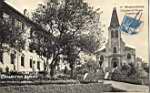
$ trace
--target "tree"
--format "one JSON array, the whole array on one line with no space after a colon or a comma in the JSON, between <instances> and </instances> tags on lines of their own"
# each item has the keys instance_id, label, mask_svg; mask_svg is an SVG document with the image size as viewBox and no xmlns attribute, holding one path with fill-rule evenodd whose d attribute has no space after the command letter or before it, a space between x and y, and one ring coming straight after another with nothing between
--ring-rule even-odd
<instances>
[{"instance_id":1,"label":"tree","mask_svg":"<svg viewBox=\"0 0 150 93\"><path fill-rule=\"evenodd\" d=\"M48 50L43 53L47 53L47 55L44 55L48 58L52 58L50 65L51 72L50 73L52 78L54 74L54 70L56 66L60 60L61 56L64 60L67 60L70 65L71 71L71 78L73 75L73 71L75 63L79 58L79 56L78 56L81 51L92 52L97 49L94 47L98 47L97 43L98 44L100 45L98 40L88 34L83 35L84 32L87 33L86 31L90 29L88 28L92 29L89 32L93 30L92 27L87 27L87 25L93 24L95 20L94 19L97 14L97 10L95 11L84 2L82 1L84 0L63 0L65 1L59 0L49 0L47 3L47 5L44 5L40 4L39 6L33 14L33 20L38 23L39 23L45 28L46 28L48 33L50 33L50 35L48 41L43 40L42 44L40 41L39 45L45 45L46 48L44 48ZM38 40L41 41L41 40L42 39ZM87 41L86 42L86 43L83 42ZM89 46L87 45L88 43L89 45ZM90 40L89 38L90 36ZM94 41L94 45L93 43Z\"/></svg>"}]
</instances>

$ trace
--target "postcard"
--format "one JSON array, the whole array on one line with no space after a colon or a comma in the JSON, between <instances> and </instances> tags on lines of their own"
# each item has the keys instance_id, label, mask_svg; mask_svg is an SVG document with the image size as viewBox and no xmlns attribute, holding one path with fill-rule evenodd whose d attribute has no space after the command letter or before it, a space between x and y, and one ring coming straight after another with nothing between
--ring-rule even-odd
<instances>
[{"instance_id":1,"label":"postcard","mask_svg":"<svg viewBox=\"0 0 150 93\"><path fill-rule=\"evenodd\" d=\"M104 93L102 92L111 93L115 93L119 92L126 93L148 93L150 88L149 67L149 4L149 0L0 0L0 89L1 93Z\"/></svg>"}]
</instances>

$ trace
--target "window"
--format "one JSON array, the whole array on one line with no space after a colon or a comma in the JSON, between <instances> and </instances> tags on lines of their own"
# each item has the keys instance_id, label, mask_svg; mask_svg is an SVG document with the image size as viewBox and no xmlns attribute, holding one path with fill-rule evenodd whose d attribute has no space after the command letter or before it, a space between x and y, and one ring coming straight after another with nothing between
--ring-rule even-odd
<instances>
[{"instance_id":1,"label":"window","mask_svg":"<svg viewBox=\"0 0 150 93\"><path fill-rule=\"evenodd\" d=\"M21 66L24 66L24 56L21 56Z\"/></svg>"},{"instance_id":2,"label":"window","mask_svg":"<svg viewBox=\"0 0 150 93\"><path fill-rule=\"evenodd\" d=\"M117 50L115 46L113 49L113 53L117 53Z\"/></svg>"},{"instance_id":3,"label":"window","mask_svg":"<svg viewBox=\"0 0 150 93\"><path fill-rule=\"evenodd\" d=\"M9 67L6 67L5 70L8 74L9 71Z\"/></svg>"},{"instance_id":4,"label":"window","mask_svg":"<svg viewBox=\"0 0 150 93\"><path fill-rule=\"evenodd\" d=\"M1 67L0 69L0 73L3 73L3 69Z\"/></svg>"},{"instance_id":5,"label":"window","mask_svg":"<svg viewBox=\"0 0 150 93\"><path fill-rule=\"evenodd\" d=\"M115 68L117 67L119 62L118 58L114 57L115 58L112 58L111 64L112 62L112 67Z\"/></svg>"},{"instance_id":6,"label":"window","mask_svg":"<svg viewBox=\"0 0 150 93\"><path fill-rule=\"evenodd\" d=\"M43 66L44 66L44 70L46 70L46 63L44 61Z\"/></svg>"},{"instance_id":7,"label":"window","mask_svg":"<svg viewBox=\"0 0 150 93\"><path fill-rule=\"evenodd\" d=\"M15 62L15 54L11 54L11 64L14 64Z\"/></svg>"},{"instance_id":8,"label":"window","mask_svg":"<svg viewBox=\"0 0 150 93\"><path fill-rule=\"evenodd\" d=\"M114 31L111 31L111 38L114 38Z\"/></svg>"},{"instance_id":9,"label":"window","mask_svg":"<svg viewBox=\"0 0 150 93\"><path fill-rule=\"evenodd\" d=\"M20 28L21 30L22 26L22 22L18 21L20 20L15 19L15 27Z\"/></svg>"},{"instance_id":10,"label":"window","mask_svg":"<svg viewBox=\"0 0 150 93\"><path fill-rule=\"evenodd\" d=\"M35 64L35 61L33 61L33 64Z\"/></svg>"},{"instance_id":11,"label":"window","mask_svg":"<svg viewBox=\"0 0 150 93\"><path fill-rule=\"evenodd\" d=\"M10 16L8 14L4 13L3 12L3 17L7 23L8 21L9 23L9 20Z\"/></svg>"},{"instance_id":12,"label":"window","mask_svg":"<svg viewBox=\"0 0 150 93\"><path fill-rule=\"evenodd\" d=\"M3 52L0 52L0 62L3 63Z\"/></svg>"},{"instance_id":13,"label":"window","mask_svg":"<svg viewBox=\"0 0 150 93\"><path fill-rule=\"evenodd\" d=\"M29 51L32 52L33 52L34 49L35 51L35 44L34 43L30 43L29 46Z\"/></svg>"},{"instance_id":14,"label":"window","mask_svg":"<svg viewBox=\"0 0 150 93\"><path fill-rule=\"evenodd\" d=\"M25 28L25 23L22 23L22 27L21 25L22 28L21 28L24 32Z\"/></svg>"},{"instance_id":15,"label":"window","mask_svg":"<svg viewBox=\"0 0 150 93\"><path fill-rule=\"evenodd\" d=\"M33 38L35 35L35 30L36 29L32 28L30 30L30 38Z\"/></svg>"},{"instance_id":16,"label":"window","mask_svg":"<svg viewBox=\"0 0 150 93\"><path fill-rule=\"evenodd\" d=\"M100 67L102 66L104 60L104 56L102 55L101 55L99 63Z\"/></svg>"},{"instance_id":17,"label":"window","mask_svg":"<svg viewBox=\"0 0 150 93\"><path fill-rule=\"evenodd\" d=\"M40 70L40 61L38 61L37 64L37 69Z\"/></svg>"},{"instance_id":18,"label":"window","mask_svg":"<svg viewBox=\"0 0 150 93\"><path fill-rule=\"evenodd\" d=\"M22 24L23 24L20 20L19 22L19 27L22 31L23 29L22 28Z\"/></svg>"},{"instance_id":19,"label":"window","mask_svg":"<svg viewBox=\"0 0 150 93\"><path fill-rule=\"evenodd\" d=\"M115 37L118 38L118 31L115 31Z\"/></svg>"},{"instance_id":20,"label":"window","mask_svg":"<svg viewBox=\"0 0 150 93\"><path fill-rule=\"evenodd\" d=\"M118 38L118 31L112 31L111 34L111 38Z\"/></svg>"},{"instance_id":21,"label":"window","mask_svg":"<svg viewBox=\"0 0 150 93\"><path fill-rule=\"evenodd\" d=\"M32 68L32 59L30 59L30 68Z\"/></svg>"},{"instance_id":22,"label":"window","mask_svg":"<svg viewBox=\"0 0 150 93\"><path fill-rule=\"evenodd\" d=\"M127 55L127 59L131 59L131 54L128 53Z\"/></svg>"},{"instance_id":23,"label":"window","mask_svg":"<svg viewBox=\"0 0 150 93\"><path fill-rule=\"evenodd\" d=\"M105 61L104 60L103 54L100 58L101 61Z\"/></svg>"}]
</instances>

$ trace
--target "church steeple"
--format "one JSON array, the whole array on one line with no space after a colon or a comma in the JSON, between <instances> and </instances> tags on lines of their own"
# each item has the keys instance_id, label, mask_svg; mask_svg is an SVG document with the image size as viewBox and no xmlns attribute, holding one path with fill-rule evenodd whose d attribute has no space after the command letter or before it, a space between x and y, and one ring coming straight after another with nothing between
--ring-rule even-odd
<instances>
[{"instance_id":1,"label":"church steeple","mask_svg":"<svg viewBox=\"0 0 150 93\"><path fill-rule=\"evenodd\" d=\"M110 27L115 28L115 27L119 27L119 23L117 13L116 8L114 8L113 11L110 24Z\"/></svg>"}]
</instances>

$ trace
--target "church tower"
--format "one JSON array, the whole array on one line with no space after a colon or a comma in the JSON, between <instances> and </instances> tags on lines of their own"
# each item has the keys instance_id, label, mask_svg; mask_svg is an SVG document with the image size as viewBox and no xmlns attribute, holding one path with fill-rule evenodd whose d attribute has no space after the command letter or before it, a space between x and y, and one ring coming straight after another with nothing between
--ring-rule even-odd
<instances>
[{"instance_id":1,"label":"church tower","mask_svg":"<svg viewBox=\"0 0 150 93\"><path fill-rule=\"evenodd\" d=\"M108 52L109 56L110 64L111 68L116 68L114 67L120 66L121 62L121 55L120 57L121 51L121 45L122 41L121 36L121 32L119 30L119 26L120 26L117 14L116 8L114 8L113 11L111 19L110 25L108 29L109 33L108 31L108 44L109 54Z\"/></svg>"},{"instance_id":2,"label":"church tower","mask_svg":"<svg viewBox=\"0 0 150 93\"><path fill-rule=\"evenodd\" d=\"M114 53L119 53L120 44L121 38L121 33L122 32L118 31L120 25L119 24L118 18L116 10L116 8L114 8L113 11L111 19L110 25L108 29L109 33L108 31L109 35L108 37L109 39L109 47L112 48L111 52Z\"/></svg>"}]
</instances>

